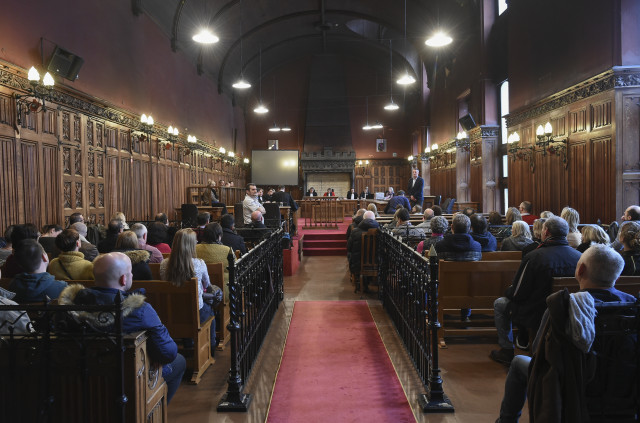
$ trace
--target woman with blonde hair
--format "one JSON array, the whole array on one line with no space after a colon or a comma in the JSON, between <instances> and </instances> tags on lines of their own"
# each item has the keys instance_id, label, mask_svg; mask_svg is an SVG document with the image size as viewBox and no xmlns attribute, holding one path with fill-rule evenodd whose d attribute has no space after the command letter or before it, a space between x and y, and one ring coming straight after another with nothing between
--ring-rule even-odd
<instances>
[{"instance_id":1,"label":"woman with blonde hair","mask_svg":"<svg viewBox=\"0 0 640 423\"><path fill-rule=\"evenodd\" d=\"M152 280L153 278L150 268L148 264L150 257L149 251L139 248L139 244L137 236L133 231L127 231L119 234L116 242L114 251L121 252L129 257L132 265L132 270L133 280Z\"/></svg>"},{"instance_id":2,"label":"woman with blonde hair","mask_svg":"<svg viewBox=\"0 0 640 423\"><path fill-rule=\"evenodd\" d=\"M592 243L603 244L608 246L610 243L610 239L608 235L601 227L597 225L590 224L583 226L581 233L582 239L582 243L576 249L582 253L592 245Z\"/></svg>"},{"instance_id":3,"label":"woman with blonde hair","mask_svg":"<svg viewBox=\"0 0 640 423\"><path fill-rule=\"evenodd\" d=\"M177 286L181 286L188 280L196 277L199 296L199 307L200 321L204 322L214 315L214 312L210 305L203 301L203 293L209 288L210 284L209 276L205 262L196 256L196 249L197 241L196 234L191 228L186 228L178 231L174 237L171 254L169 258L163 260L160 264L160 275L161 279L166 280ZM216 345L215 322L212 325L211 338L212 356Z\"/></svg>"},{"instance_id":4,"label":"woman with blonde hair","mask_svg":"<svg viewBox=\"0 0 640 423\"><path fill-rule=\"evenodd\" d=\"M520 212L517 208L513 207L511 207L507 210L505 218L505 224L508 225L512 225L514 222L523 220Z\"/></svg>"},{"instance_id":5,"label":"woman with blonde hair","mask_svg":"<svg viewBox=\"0 0 640 423\"><path fill-rule=\"evenodd\" d=\"M378 218L380 217L378 212L377 209L376 205L374 203L370 203L367 207L367 210L371 211L375 214L376 218Z\"/></svg>"},{"instance_id":6,"label":"woman with blonde hair","mask_svg":"<svg viewBox=\"0 0 640 423\"><path fill-rule=\"evenodd\" d=\"M561 213L561 217L568 223L569 227L569 232L567 235L567 240L572 248L576 248L580 245L582 241L582 237L580 232L578 231L577 227L580 222L579 213L574 209L570 207L565 207Z\"/></svg>"},{"instance_id":7,"label":"woman with blonde hair","mask_svg":"<svg viewBox=\"0 0 640 423\"><path fill-rule=\"evenodd\" d=\"M129 230L129 227L126 221L126 217L125 217L124 213L120 212L116 212L112 218L112 220L117 220L121 222L123 226L123 230Z\"/></svg>"},{"instance_id":8,"label":"woman with blonde hair","mask_svg":"<svg viewBox=\"0 0 640 423\"><path fill-rule=\"evenodd\" d=\"M635 276L640 275L640 224L634 221L627 221L620 229L618 237L623 246L623 252L621 253L625 264L621 276Z\"/></svg>"},{"instance_id":9,"label":"woman with blonde hair","mask_svg":"<svg viewBox=\"0 0 640 423\"><path fill-rule=\"evenodd\" d=\"M512 227L512 235L504 239L501 246L501 251L522 251L526 247L533 242L529 226L526 222L521 220L513 222Z\"/></svg>"}]
</instances>

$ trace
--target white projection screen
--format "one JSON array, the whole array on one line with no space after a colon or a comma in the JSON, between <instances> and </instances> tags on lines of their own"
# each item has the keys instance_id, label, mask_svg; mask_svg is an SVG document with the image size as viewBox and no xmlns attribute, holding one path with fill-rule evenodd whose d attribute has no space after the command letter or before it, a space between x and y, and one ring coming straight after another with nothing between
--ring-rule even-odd
<instances>
[{"instance_id":1,"label":"white projection screen","mask_svg":"<svg viewBox=\"0 0 640 423\"><path fill-rule=\"evenodd\" d=\"M298 150L252 150L251 177L251 181L259 186L298 185L298 178L299 154Z\"/></svg>"}]
</instances>

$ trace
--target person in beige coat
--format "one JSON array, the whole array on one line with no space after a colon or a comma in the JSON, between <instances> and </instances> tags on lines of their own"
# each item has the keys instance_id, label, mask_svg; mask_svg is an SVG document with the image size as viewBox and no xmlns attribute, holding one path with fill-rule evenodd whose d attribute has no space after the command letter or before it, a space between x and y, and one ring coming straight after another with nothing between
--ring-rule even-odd
<instances>
[{"instance_id":1,"label":"person in beige coat","mask_svg":"<svg viewBox=\"0 0 640 423\"><path fill-rule=\"evenodd\" d=\"M56 237L55 244L61 252L58 257L52 260L49 265L47 271L57 279L62 280L93 280L93 264L89 261L84 259L84 254L78 251L81 246L80 234L74 229L65 229Z\"/></svg>"}]
</instances>

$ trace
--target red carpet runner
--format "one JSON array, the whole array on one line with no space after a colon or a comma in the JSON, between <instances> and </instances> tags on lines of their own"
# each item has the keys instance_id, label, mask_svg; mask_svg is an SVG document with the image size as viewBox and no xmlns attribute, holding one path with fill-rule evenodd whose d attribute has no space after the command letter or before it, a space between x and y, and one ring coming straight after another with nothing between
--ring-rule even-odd
<instances>
[{"instance_id":1,"label":"red carpet runner","mask_svg":"<svg viewBox=\"0 0 640 423\"><path fill-rule=\"evenodd\" d=\"M280 368L278 372L267 421L271 423L298 422L308 423L317 422L416 422L413 414L365 301L312 301L295 303L293 315Z\"/></svg>"}]
</instances>

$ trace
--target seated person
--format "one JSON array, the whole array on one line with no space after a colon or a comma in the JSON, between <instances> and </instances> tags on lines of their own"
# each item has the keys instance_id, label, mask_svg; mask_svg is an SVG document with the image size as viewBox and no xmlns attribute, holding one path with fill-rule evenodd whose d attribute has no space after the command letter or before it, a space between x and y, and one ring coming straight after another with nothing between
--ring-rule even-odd
<instances>
[{"instance_id":1,"label":"seated person","mask_svg":"<svg viewBox=\"0 0 640 423\"><path fill-rule=\"evenodd\" d=\"M434 216L440 216L444 213L443 212L442 208L438 205L435 205L431 207L433 211Z\"/></svg>"},{"instance_id":2,"label":"seated person","mask_svg":"<svg viewBox=\"0 0 640 423\"><path fill-rule=\"evenodd\" d=\"M123 230L129 230L129 226L127 222L126 223L126 218L123 212L116 212L112 218L112 220L117 220L121 222L122 224Z\"/></svg>"},{"instance_id":3,"label":"seated person","mask_svg":"<svg viewBox=\"0 0 640 423\"><path fill-rule=\"evenodd\" d=\"M482 256L481 251L481 245L470 236L469 232L471 225L469 217L460 213L456 213L452 219L451 228L452 233L444 236L443 240L434 245L440 259L455 261L475 261L480 260Z\"/></svg>"},{"instance_id":4,"label":"seated person","mask_svg":"<svg viewBox=\"0 0 640 423\"><path fill-rule=\"evenodd\" d=\"M198 213L196 220L197 224L197 228L194 228L198 242L201 242L204 229L205 226L209 223L210 223L210 213L206 212L205 212Z\"/></svg>"},{"instance_id":5,"label":"seated person","mask_svg":"<svg viewBox=\"0 0 640 423\"><path fill-rule=\"evenodd\" d=\"M243 238L235 232L235 221L233 215L228 214L221 217L221 221L220 224L222 228L223 232L222 239L222 243L232 248L234 251L239 250L242 256L247 253L247 249Z\"/></svg>"},{"instance_id":6,"label":"seated person","mask_svg":"<svg viewBox=\"0 0 640 423\"><path fill-rule=\"evenodd\" d=\"M373 198L369 196L373 195L369 192L369 188L367 187L365 187L363 191L360 194L360 199L362 199Z\"/></svg>"},{"instance_id":7,"label":"seated person","mask_svg":"<svg viewBox=\"0 0 640 423\"><path fill-rule=\"evenodd\" d=\"M528 225L532 225L539 217L535 215L532 214L533 206L532 208L532 203L528 201L524 201L519 205L519 210L521 213L522 220L526 222Z\"/></svg>"},{"instance_id":8,"label":"seated person","mask_svg":"<svg viewBox=\"0 0 640 423\"><path fill-rule=\"evenodd\" d=\"M417 227L422 229L427 233L431 232L430 225L430 221L434 216L434 212L432 208L426 208L423 214L423 221L415 227Z\"/></svg>"},{"instance_id":9,"label":"seated person","mask_svg":"<svg viewBox=\"0 0 640 423\"><path fill-rule=\"evenodd\" d=\"M397 215L398 221L395 227L392 231L393 235L403 237L401 238L410 237L421 238L425 239L425 232L420 228L415 227L411 224L409 210L405 208L400 208Z\"/></svg>"},{"instance_id":10,"label":"seated person","mask_svg":"<svg viewBox=\"0 0 640 423\"><path fill-rule=\"evenodd\" d=\"M582 253L594 243L606 245L610 245L610 239L608 234L600 226L592 224L584 225L581 231L582 238L582 242L576 249Z\"/></svg>"},{"instance_id":11,"label":"seated person","mask_svg":"<svg viewBox=\"0 0 640 423\"><path fill-rule=\"evenodd\" d=\"M47 267L49 263L48 258L42 246L36 240L28 239L18 243L15 249L15 258L20 267L24 271L14 277L9 286L9 290L16 293L14 300L18 303L43 301L47 298L52 299L56 299L67 285L67 282L56 280L53 275L46 272Z\"/></svg>"},{"instance_id":12,"label":"seated person","mask_svg":"<svg viewBox=\"0 0 640 423\"><path fill-rule=\"evenodd\" d=\"M10 236L12 248L12 253L8 255L1 269L5 278L13 277L25 271L23 270L15 256L15 252L16 248L21 241L29 239L37 241L39 236L38 228L34 225L30 223L17 225L14 226Z\"/></svg>"},{"instance_id":13,"label":"seated person","mask_svg":"<svg viewBox=\"0 0 640 423\"><path fill-rule=\"evenodd\" d=\"M108 253L114 250L119 234L123 232L123 225L121 221L116 219L112 219L109 223L107 229L107 236L103 240L99 242L97 246L99 252L103 254Z\"/></svg>"},{"instance_id":14,"label":"seated person","mask_svg":"<svg viewBox=\"0 0 640 423\"><path fill-rule=\"evenodd\" d=\"M135 233L131 231L127 231L120 234L116 243L114 251L122 253L129 257L132 267L133 280L152 280L153 278L149 265L150 253L147 251L139 248L138 239Z\"/></svg>"},{"instance_id":15,"label":"seated person","mask_svg":"<svg viewBox=\"0 0 640 423\"><path fill-rule=\"evenodd\" d=\"M351 200L359 199L358 198L358 194L356 193L354 188L351 188L349 192L346 194L345 198Z\"/></svg>"},{"instance_id":16,"label":"seated person","mask_svg":"<svg viewBox=\"0 0 640 423\"><path fill-rule=\"evenodd\" d=\"M384 211L387 214L391 214L395 212L400 205L407 210L411 210L411 205L410 207L409 199L404 196L405 192L403 190L399 190L397 194L390 199Z\"/></svg>"},{"instance_id":17,"label":"seated person","mask_svg":"<svg viewBox=\"0 0 640 423\"><path fill-rule=\"evenodd\" d=\"M228 299L229 268L229 263L228 259L230 254L235 262L235 252L229 247L222 244L222 237L223 233L222 228L219 224L214 222L207 225L203 235L203 242L198 244L196 247L196 255L206 263L223 263L224 271L224 286L225 298Z\"/></svg>"},{"instance_id":18,"label":"seated person","mask_svg":"<svg viewBox=\"0 0 640 423\"><path fill-rule=\"evenodd\" d=\"M49 257L52 258L56 257L58 253L55 246L55 239L62 231L62 226L55 224L47 225L43 228L43 232L38 241L44 248Z\"/></svg>"},{"instance_id":19,"label":"seated person","mask_svg":"<svg viewBox=\"0 0 640 423\"><path fill-rule=\"evenodd\" d=\"M376 204L372 203L369 203L367 207L367 210L372 211L374 214L377 219L379 216L379 214L377 210Z\"/></svg>"},{"instance_id":20,"label":"seated person","mask_svg":"<svg viewBox=\"0 0 640 423\"><path fill-rule=\"evenodd\" d=\"M138 239L139 248L148 251L150 255L149 263L160 263L163 258L162 254L157 248L153 246L148 244L147 239L148 235L148 231L146 227L141 223L135 223L131 226L131 230L135 233Z\"/></svg>"},{"instance_id":21,"label":"seated person","mask_svg":"<svg viewBox=\"0 0 640 423\"><path fill-rule=\"evenodd\" d=\"M96 246L86 240L87 232L87 227L85 223L81 222L76 222L72 224L69 227L77 231L80 237L81 245L79 251L84 254L84 259L91 262L100 254Z\"/></svg>"},{"instance_id":22,"label":"seated person","mask_svg":"<svg viewBox=\"0 0 640 423\"><path fill-rule=\"evenodd\" d=\"M536 249L542 242L541 237L543 224L548 219L544 218L539 218L534 221L532 238L533 242L525 247L522 251L522 256L524 256L530 252Z\"/></svg>"},{"instance_id":23,"label":"seated person","mask_svg":"<svg viewBox=\"0 0 640 423\"><path fill-rule=\"evenodd\" d=\"M148 228L147 237L147 245L150 245L156 248L162 253L170 253L172 248L166 243L167 235L167 226L161 222L156 221L151 223Z\"/></svg>"},{"instance_id":24,"label":"seated person","mask_svg":"<svg viewBox=\"0 0 640 423\"><path fill-rule=\"evenodd\" d=\"M580 287L580 292L572 295L576 304L580 304L579 313L572 313L573 318L580 321L577 325L570 325L566 322L558 322L558 327L566 327L572 333L566 333L575 347L575 353L589 352L595 333L585 330L573 330L569 328L585 328L587 318L592 324L595 313L594 306L600 303L613 302L635 302L635 297L615 289L614 285L621 272L624 265L623 261L619 254L609 247L601 244L594 244L583 253L576 266L575 275ZM500 413L497 423L517 422L526 399L531 357L518 355L511 362L505 384L505 393L501 404ZM548 308L543 317L543 321L534 342L534 351L539 352L543 364L548 370L551 364L543 361L554 359L545 355L544 348L538 348L538 344L545 338L543 335L560 313L551 314ZM549 297L549 301L557 308L558 301L564 292L555 293ZM541 418L540 421L561 421L559 414L556 419L551 416L547 418ZM536 373L533 366L531 377L544 376L538 371ZM553 383L560 379L546 376L547 381ZM560 389L549 389L550 392L559 393ZM574 418L566 421L580 421L579 417ZM558 409L554 407L548 407L549 412ZM562 357L562 353L558 351L556 357ZM567 372L567 381L571 375ZM540 405L544 403L538 399ZM544 384L540 384L541 390Z\"/></svg>"},{"instance_id":25,"label":"seated person","mask_svg":"<svg viewBox=\"0 0 640 423\"><path fill-rule=\"evenodd\" d=\"M49 273L59 280L93 280L93 264L84 258L84 254L78 251L81 245L79 234L75 229L65 229L55 238L56 246L61 252L58 256L51 261L47 269Z\"/></svg>"},{"instance_id":26,"label":"seated person","mask_svg":"<svg viewBox=\"0 0 640 423\"><path fill-rule=\"evenodd\" d=\"M524 256L511 286L507 289L505 297L498 298L494 303L494 317L498 335L498 342L501 348L491 352L490 357L495 361L505 364L509 364L513 358L514 352L512 323L526 330L518 331L525 333L529 331L536 332L545 309L546 305L545 299L551 294L552 277L573 276L581 253L569 246L566 236L569 231L569 226L563 218L553 216L546 221L543 226L542 237L543 242L537 249ZM528 340L520 342L520 345L528 345Z\"/></svg>"},{"instance_id":27,"label":"seated person","mask_svg":"<svg viewBox=\"0 0 640 423\"><path fill-rule=\"evenodd\" d=\"M360 222L351 232L347 245L349 268L352 274L353 274L359 279L360 274L361 262L362 234L367 232L370 229L375 229L379 228L379 224L375 219L375 215L370 211L365 211ZM362 289L364 294L368 292L368 286L366 278ZM359 281L356 286L356 292L358 289Z\"/></svg>"},{"instance_id":28,"label":"seated person","mask_svg":"<svg viewBox=\"0 0 640 423\"><path fill-rule=\"evenodd\" d=\"M580 219L578 211L570 207L565 207L561 213L561 217L567 221L569 228L569 232L567 236L568 241L570 246L576 248L582 243L581 234L577 229Z\"/></svg>"},{"instance_id":29,"label":"seated person","mask_svg":"<svg viewBox=\"0 0 640 423\"><path fill-rule=\"evenodd\" d=\"M5 334L13 333L14 334L26 334L31 332L31 322L27 314L19 310L5 311L0 311L0 339L4 333ZM0 306L2 305L13 306L18 304L12 300L16 294L10 291L8 291L0 287Z\"/></svg>"},{"instance_id":30,"label":"seated person","mask_svg":"<svg viewBox=\"0 0 640 423\"><path fill-rule=\"evenodd\" d=\"M162 365L162 375L167 385L167 403L169 403L179 386L186 367L185 358L177 352L177 346L151 305L145 302L144 296L136 292L130 292L132 281L131 264L127 256L121 253L114 252L98 257L94 262L95 288L86 288L77 284L68 287L61 295L60 304L67 305L94 305L113 304L116 295L120 292L124 294L123 307L127 311L122 322L124 333L130 333L145 330L147 335L147 351L152 361ZM100 311L94 314L84 313L82 318L94 323L96 327L104 327L104 319L100 319Z\"/></svg>"},{"instance_id":31,"label":"seated person","mask_svg":"<svg viewBox=\"0 0 640 423\"><path fill-rule=\"evenodd\" d=\"M164 213L158 213L155 217L155 222L159 222L163 224L167 228L166 237L163 242L167 244L169 248L173 241L173 237L179 228L169 225L169 221L167 215ZM167 252L171 251L163 251L160 249L162 253Z\"/></svg>"},{"instance_id":32,"label":"seated person","mask_svg":"<svg viewBox=\"0 0 640 423\"><path fill-rule=\"evenodd\" d=\"M497 241L495 237L488 230L488 224L486 220L482 214L472 214L470 218L472 232L471 233L472 238L480 244L482 252L492 252L496 250L497 246Z\"/></svg>"},{"instance_id":33,"label":"seated person","mask_svg":"<svg viewBox=\"0 0 640 423\"><path fill-rule=\"evenodd\" d=\"M623 247L621 254L624 260L624 267L621 274L623 276L635 276L640 275L640 223L633 221L627 221L620 229L618 238Z\"/></svg>"},{"instance_id":34,"label":"seated person","mask_svg":"<svg viewBox=\"0 0 640 423\"><path fill-rule=\"evenodd\" d=\"M449 226L448 222L446 218L442 216L435 216L430 220L431 232L431 237L419 243L416 248L417 252L427 256L432 245L434 245L444 239L445 232L447 233Z\"/></svg>"},{"instance_id":35,"label":"seated person","mask_svg":"<svg viewBox=\"0 0 640 423\"><path fill-rule=\"evenodd\" d=\"M260 211L256 210L251 215L251 222L249 226L250 228L263 229L267 226L263 223L264 219L262 214Z\"/></svg>"},{"instance_id":36,"label":"seated person","mask_svg":"<svg viewBox=\"0 0 640 423\"><path fill-rule=\"evenodd\" d=\"M367 209L361 208L362 209L358 209L353 217L352 222L347 228L346 235L346 239L349 240L351 232L358 226L363 219L363 216Z\"/></svg>"},{"instance_id":37,"label":"seated person","mask_svg":"<svg viewBox=\"0 0 640 423\"><path fill-rule=\"evenodd\" d=\"M16 225L10 225L5 229L4 236L4 240L6 244L0 249L0 266L3 266L7 258L11 255L13 251L11 239L11 235Z\"/></svg>"},{"instance_id":38,"label":"seated person","mask_svg":"<svg viewBox=\"0 0 640 423\"><path fill-rule=\"evenodd\" d=\"M306 196L318 196L318 194L313 187L310 187L306 194Z\"/></svg>"},{"instance_id":39,"label":"seated person","mask_svg":"<svg viewBox=\"0 0 640 423\"><path fill-rule=\"evenodd\" d=\"M383 199L386 200L390 200L394 195L394 191L393 187L388 187L388 189L385 193Z\"/></svg>"},{"instance_id":40,"label":"seated person","mask_svg":"<svg viewBox=\"0 0 640 423\"><path fill-rule=\"evenodd\" d=\"M521 251L533 242L531 234L529 229L529 225L525 221L520 220L512 223L512 235L502 240L501 251Z\"/></svg>"}]
</instances>

